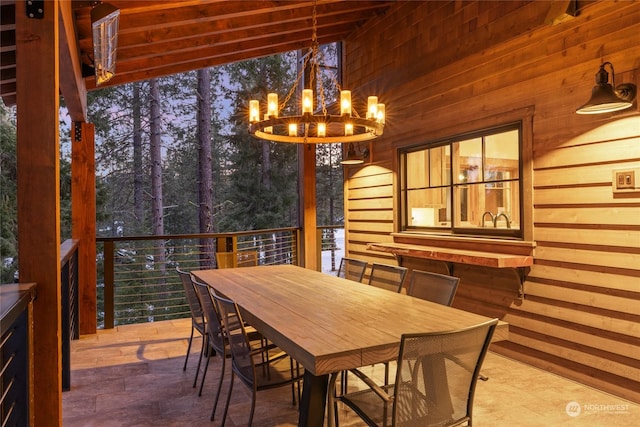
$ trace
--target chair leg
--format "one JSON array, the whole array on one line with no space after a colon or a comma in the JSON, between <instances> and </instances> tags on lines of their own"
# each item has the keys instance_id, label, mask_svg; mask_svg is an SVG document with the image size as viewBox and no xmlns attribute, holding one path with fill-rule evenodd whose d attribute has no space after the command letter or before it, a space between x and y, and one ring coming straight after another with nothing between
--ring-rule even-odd
<instances>
[{"instance_id":1,"label":"chair leg","mask_svg":"<svg viewBox=\"0 0 640 427\"><path fill-rule=\"evenodd\" d=\"M348 371L341 371L341 394L345 394L347 393L348 381Z\"/></svg>"},{"instance_id":2,"label":"chair leg","mask_svg":"<svg viewBox=\"0 0 640 427\"><path fill-rule=\"evenodd\" d=\"M222 356L222 363L220 375L218 383L218 388L217 390L211 415L210 420L213 421L215 416L216 410L220 395L223 382L226 364L226 358Z\"/></svg>"},{"instance_id":3,"label":"chair leg","mask_svg":"<svg viewBox=\"0 0 640 427\"><path fill-rule=\"evenodd\" d=\"M183 367L183 371L186 371L187 364L190 353L194 332L194 327L192 326L191 330L191 334L189 339L188 346L186 354L185 361Z\"/></svg>"},{"instance_id":4,"label":"chair leg","mask_svg":"<svg viewBox=\"0 0 640 427\"><path fill-rule=\"evenodd\" d=\"M205 349L207 346L208 348L208 342L206 336L204 336L202 340L202 345L201 349L198 363L195 377L194 379L193 388L195 388L197 384L197 381L201 365L202 359ZM206 345L206 347L205 348L205 343Z\"/></svg>"},{"instance_id":5,"label":"chair leg","mask_svg":"<svg viewBox=\"0 0 640 427\"><path fill-rule=\"evenodd\" d=\"M298 406L298 408L302 399L302 391L301 382L303 381L297 381ZM300 372L300 366L298 362L296 360L296 377L300 377L301 373Z\"/></svg>"},{"instance_id":6,"label":"chair leg","mask_svg":"<svg viewBox=\"0 0 640 427\"><path fill-rule=\"evenodd\" d=\"M231 374L230 387L229 385L228 395L226 400L225 409L222 422L221 427L224 427L225 425L228 412L228 409L232 392L235 374L234 376L234 373L232 368Z\"/></svg>"},{"instance_id":7,"label":"chair leg","mask_svg":"<svg viewBox=\"0 0 640 427\"><path fill-rule=\"evenodd\" d=\"M327 397L327 427L332 427L338 425L337 408L337 400L335 395L336 389L336 381L338 376L337 372L330 374L330 376ZM341 372L341 376L344 374Z\"/></svg>"},{"instance_id":8,"label":"chair leg","mask_svg":"<svg viewBox=\"0 0 640 427\"><path fill-rule=\"evenodd\" d=\"M248 422L247 427L251 427L255 409L256 398L256 394L257 394L256 390L254 388L252 395L252 403Z\"/></svg>"},{"instance_id":9,"label":"chair leg","mask_svg":"<svg viewBox=\"0 0 640 427\"><path fill-rule=\"evenodd\" d=\"M388 385L389 385L389 363L387 362L384 363L385 371L385 378L384 382L385 386Z\"/></svg>"},{"instance_id":10,"label":"chair leg","mask_svg":"<svg viewBox=\"0 0 640 427\"><path fill-rule=\"evenodd\" d=\"M296 404L296 390L297 392L297 400L298 406L301 401L301 392L300 381L291 383L292 391L292 405L295 406ZM291 358L290 359L290 372L291 378L298 377L300 376L300 366L298 362Z\"/></svg>"},{"instance_id":11,"label":"chair leg","mask_svg":"<svg viewBox=\"0 0 640 427\"><path fill-rule=\"evenodd\" d=\"M212 352L211 351L207 351L207 355L204 369L203 373L199 390L198 396L201 396L202 394L203 387L208 369Z\"/></svg>"}]
</instances>

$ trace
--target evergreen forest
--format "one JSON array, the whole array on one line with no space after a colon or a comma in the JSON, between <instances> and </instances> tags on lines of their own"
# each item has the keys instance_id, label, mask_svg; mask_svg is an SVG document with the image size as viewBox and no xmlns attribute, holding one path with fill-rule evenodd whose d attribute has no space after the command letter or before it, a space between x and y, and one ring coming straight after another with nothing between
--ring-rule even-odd
<instances>
[{"instance_id":1,"label":"evergreen forest","mask_svg":"<svg viewBox=\"0 0 640 427\"><path fill-rule=\"evenodd\" d=\"M249 98L265 100L268 92L277 92L282 100L296 81L300 52L267 57L88 92L88 122L95 124L97 237L136 236L229 232L298 226L298 156L296 144L275 143L254 138L248 134L247 111ZM15 111L0 104L0 252L2 272L1 283L14 282L18 266L17 254L16 143ZM319 144L317 148L317 225L341 225L343 220L342 147L338 144ZM61 241L71 237L70 182L71 124L61 99L60 121ZM335 45L323 46L324 57L336 63ZM327 92L334 89L335 76L323 75ZM324 97L331 102L335 94L328 92Z\"/></svg>"}]
</instances>

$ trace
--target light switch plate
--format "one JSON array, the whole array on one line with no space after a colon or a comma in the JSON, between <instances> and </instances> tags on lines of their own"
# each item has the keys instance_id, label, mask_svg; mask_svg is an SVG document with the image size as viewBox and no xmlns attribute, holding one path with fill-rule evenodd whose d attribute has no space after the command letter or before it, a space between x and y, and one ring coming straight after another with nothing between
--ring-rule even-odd
<instances>
[{"instance_id":1,"label":"light switch plate","mask_svg":"<svg viewBox=\"0 0 640 427\"><path fill-rule=\"evenodd\" d=\"M640 191L640 169L628 169L622 170L614 170L612 180L613 180L612 184L613 192L616 193L633 192Z\"/></svg>"}]
</instances>

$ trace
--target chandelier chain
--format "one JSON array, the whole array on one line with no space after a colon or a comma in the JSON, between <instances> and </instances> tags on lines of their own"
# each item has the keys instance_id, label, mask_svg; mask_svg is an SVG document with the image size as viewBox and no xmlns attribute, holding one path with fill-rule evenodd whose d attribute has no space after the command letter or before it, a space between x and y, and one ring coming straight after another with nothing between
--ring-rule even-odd
<instances>
[{"instance_id":1,"label":"chandelier chain","mask_svg":"<svg viewBox=\"0 0 640 427\"><path fill-rule=\"evenodd\" d=\"M384 104L377 103L377 96L369 96L366 118L361 118L351 101L351 91L343 90L338 80L339 75L337 67L332 67L332 61L326 62L325 53L319 44L318 33L317 0L313 0L311 43L305 55L296 59L297 68L295 82L280 104L277 93L268 93L267 114L261 115L258 100L250 100L249 116L250 133L257 138L276 142L299 143L351 143L372 140L382 135L384 127ZM279 115L278 111L284 111L295 93L301 95L302 114ZM339 106L340 114L330 114L327 107L327 102L333 102L334 98L324 91L333 91L336 88L340 93ZM304 90L299 89L302 82ZM339 62L340 58L334 58Z\"/></svg>"},{"instance_id":2,"label":"chandelier chain","mask_svg":"<svg viewBox=\"0 0 640 427\"><path fill-rule=\"evenodd\" d=\"M287 94L283 102L279 104L279 109L284 109L290 99L296 91L297 88L300 83L301 78L302 80L303 72L299 73L298 74L294 83ZM309 54L310 55L305 55L305 56L302 67L303 71L305 69L308 63L309 59L311 55Z\"/></svg>"}]
</instances>

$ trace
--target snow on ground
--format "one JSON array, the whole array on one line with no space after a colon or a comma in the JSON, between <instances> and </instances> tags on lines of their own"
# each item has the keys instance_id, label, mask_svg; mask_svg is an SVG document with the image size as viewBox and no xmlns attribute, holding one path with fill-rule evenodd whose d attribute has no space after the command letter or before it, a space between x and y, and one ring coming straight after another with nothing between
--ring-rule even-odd
<instances>
[{"instance_id":1,"label":"snow on ground","mask_svg":"<svg viewBox=\"0 0 640 427\"><path fill-rule=\"evenodd\" d=\"M321 267L321 271L327 273L336 274L340 264L340 261L344 255L344 229L335 229L336 245L336 249L333 251L330 250L322 251L321 261L322 263ZM334 266L336 270L332 270L332 251L333 253L333 258L335 262Z\"/></svg>"}]
</instances>

